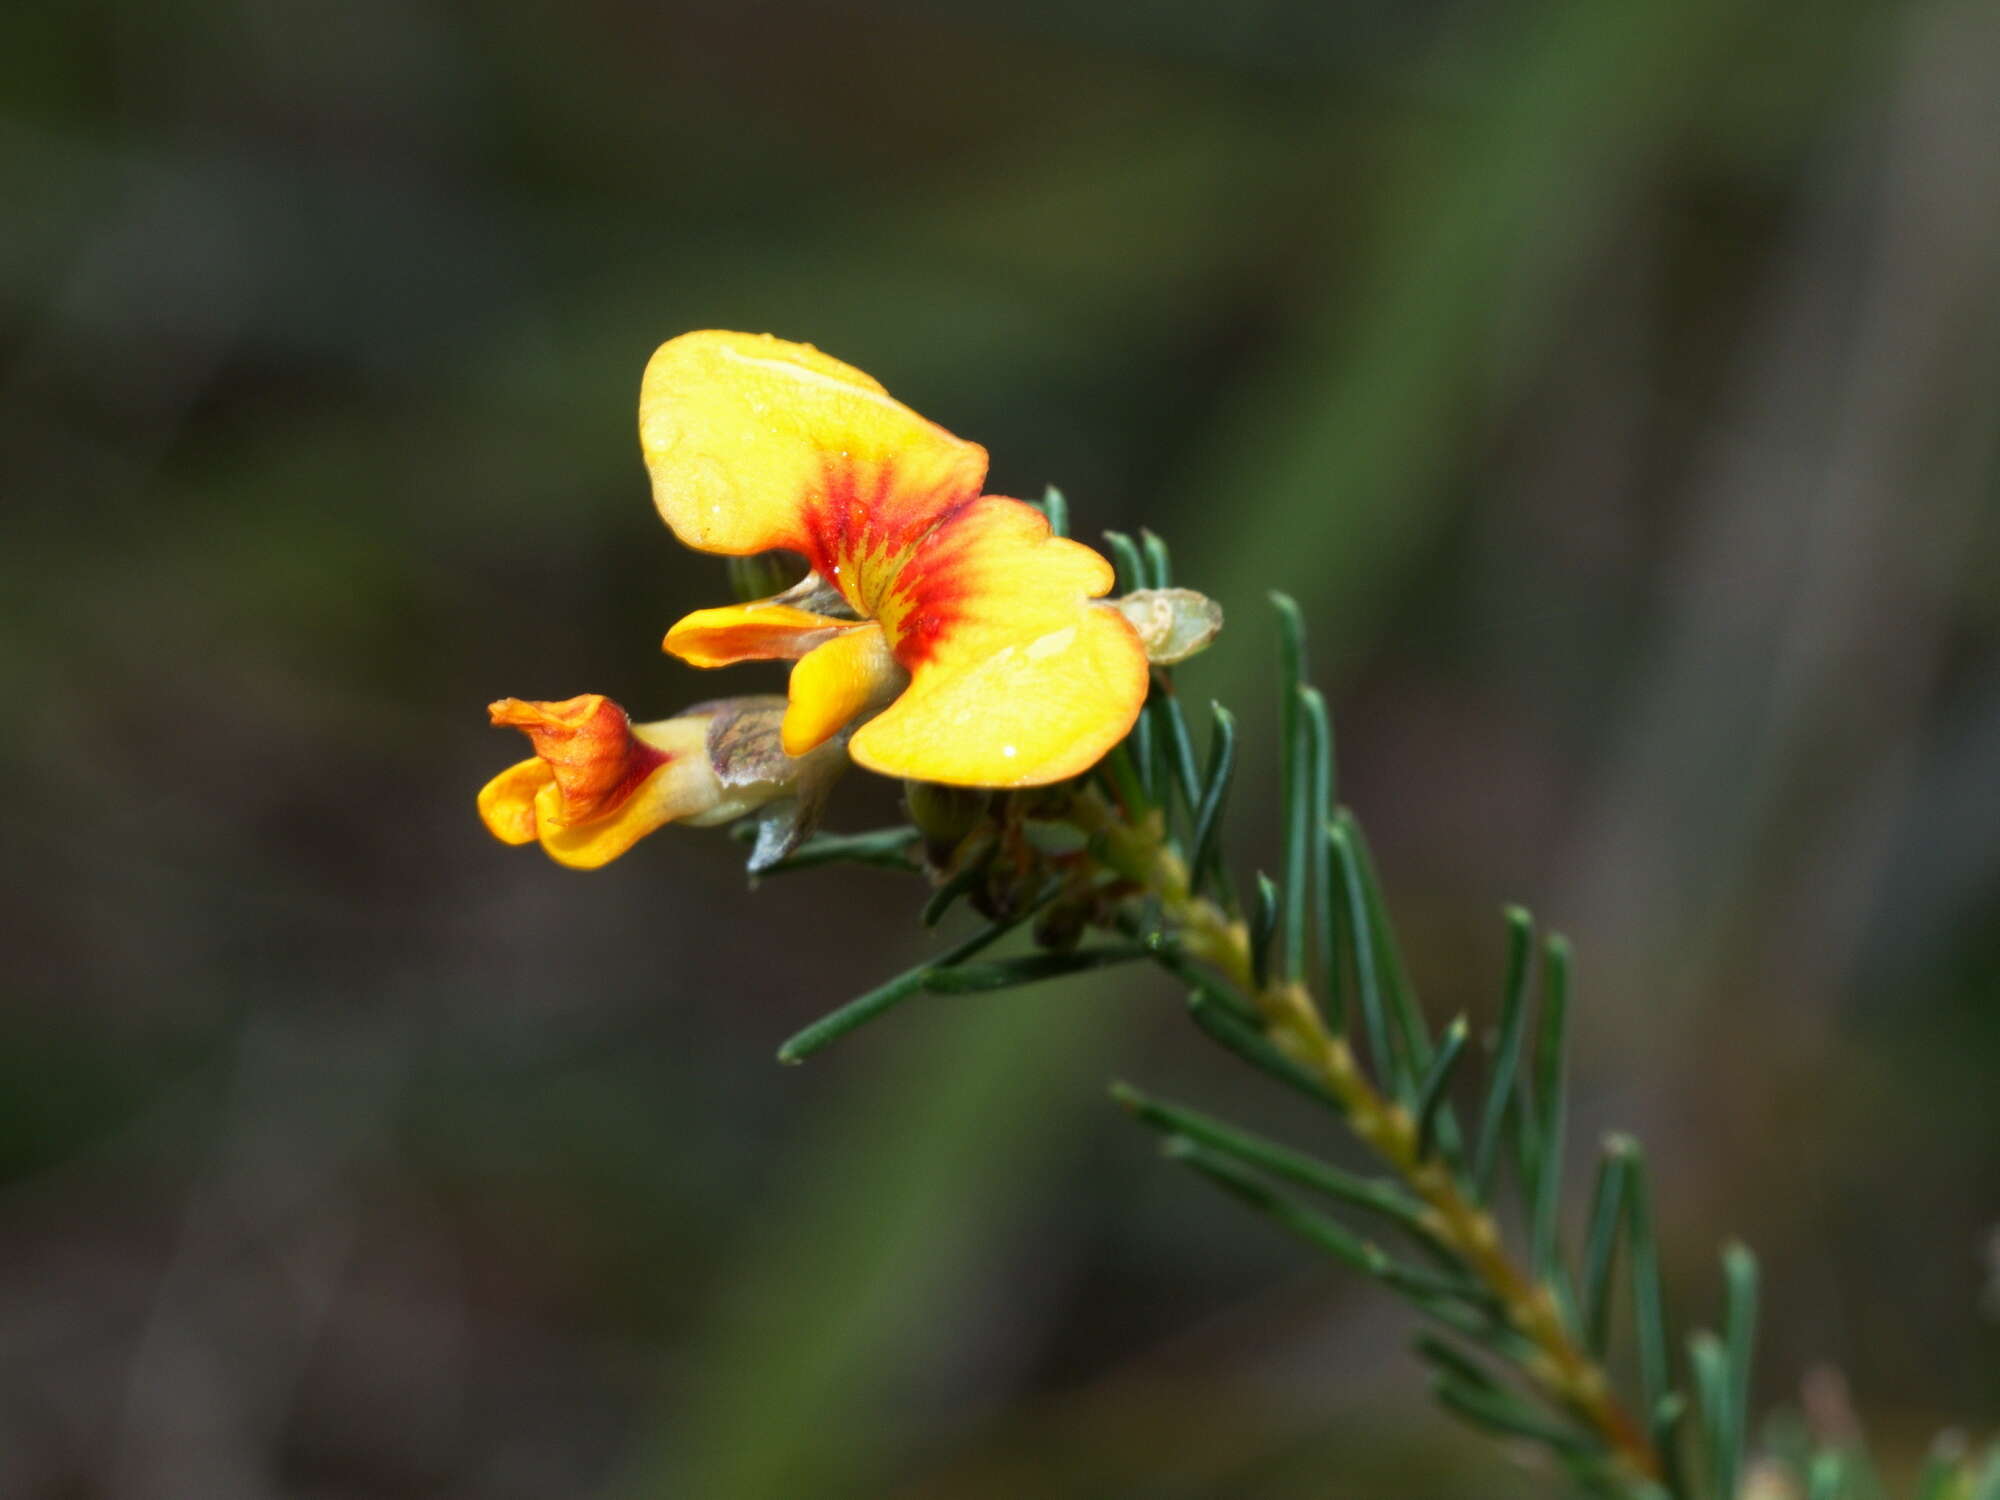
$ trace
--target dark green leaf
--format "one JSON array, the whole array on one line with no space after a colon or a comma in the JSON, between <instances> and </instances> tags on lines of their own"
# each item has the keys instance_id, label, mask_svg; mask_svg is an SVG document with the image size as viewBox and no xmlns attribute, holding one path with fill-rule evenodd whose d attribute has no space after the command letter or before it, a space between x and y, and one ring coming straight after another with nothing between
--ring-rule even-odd
<instances>
[{"instance_id":1,"label":"dark green leaf","mask_svg":"<svg viewBox=\"0 0 2000 1500\"><path fill-rule=\"evenodd\" d=\"M1281 908L1278 886L1261 871L1257 874L1256 899L1250 925L1251 954L1255 981L1260 989L1270 982L1270 948L1281 919Z\"/></svg>"},{"instance_id":2,"label":"dark green leaf","mask_svg":"<svg viewBox=\"0 0 2000 1500\"><path fill-rule=\"evenodd\" d=\"M1227 1007L1217 1002L1210 991L1202 988L1189 995L1189 1013L1199 1027L1215 1041L1264 1072L1318 1102L1344 1114L1343 1102L1304 1066L1279 1051L1258 1029L1242 1020Z\"/></svg>"},{"instance_id":3,"label":"dark green leaf","mask_svg":"<svg viewBox=\"0 0 2000 1500\"><path fill-rule=\"evenodd\" d=\"M984 963L934 969L924 978L924 987L935 994L960 994L1013 988L1081 972L1153 957L1152 950L1144 944L1123 944L1058 953L1038 953Z\"/></svg>"},{"instance_id":4,"label":"dark green leaf","mask_svg":"<svg viewBox=\"0 0 2000 1500\"><path fill-rule=\"evenodd\" d=\"M1129 755L1129 766L1135 774L1141 802L1130 805L1136 813L1142 813L1148 808L1165 805L1166 798L1156 779L1157 759L1155 752L1155 720L1149 711L1142 709L1125 741L1113 750L1113 756Z\"/></svg>"},{"instance_id":5,"label":"dark green leaf","mask_svg":"<svg viewBox=\"0 0 2000 1500\"><path fill-rule=\"evenodd\" d=\"M1326 832L1344 898L1359 1007L1368 1040L1369 1052L1376 1074L1400 1093L1396 1082L1408 1073L1391 1042L1375 956L1375 948L1358 859L1349 825L1337 820Z\"/></svg>"},{"instance_id":6,"label":"dark green leaf","mask_svg":"<svg viewBox=\"0 0 2000 1500\"><path fill-rule=\"evenodd\" d=\"M1466 1018L1461 1015L1450 1024L1419 1091L1416 1111L1420 1158L1428 1158L1438 1143L1437 1127L1448 1096L1448 1086L1458 1063L1465 1054L1469 1028Z\"/></svg>"},{"instance_id":7,"label":"dark green leaf","mask_svg":"<svg viewBox=\"0 0 2000 1500\"><path fill-rule=\"evenodd\" d=\"M1739 1454L1736 1435L1730 1418L1732 1402L1729 1386L1729 1358L1722 1341L1705 1329L1690 1336L1688 1349L1695 1393L1701 1418L1701 1434L1709 1469L1709 1494L1719 1497L1735 1496Z\"/></svg>"},{"instance_id":8,"label":"dark green leaf","mask_svg":"<svg viewBox=\"0 0 2000 1500\"><path fill-rule=\"evenodd\" d=\"M1304 980L1307 929L1304 917L1312 842L1311 774L1309 752L1302 723L1305 668L1305 628L1299 605L1289 595L1275 592L1269 595L1280 625L1281 763L1281 792L1284 845L1283 881L1285 897L1282 972L1287 979Z\"/></svg>"},{"instance_id":9,"label":"dark green leaf","mask_svg":"<svg viewBox=\"0 0 2000 1500\"><path fill-rule=\"evenodd\" d=\"M1464 1279L1442 1277L1395 1261L1376 1245L1363 1239L1333 1219L1308 1209L1274 1190L1267 1182L1237 1162L1181 1135L1168 1138L1163 1149L1170 1158L1187 1165L1303 1240L1337 1260L1400 1291L1425 1298L1455 1299L1483 1307L1489 1299L1483 1289Z\"/></svg>"},{"instance_id":10,"label":"dark green leaf","mask_svg":"<svg viewBox=\"0 0 2000 1500\"><path fill-rule=\"evenodd\" d=\"M1748 1433L1750 1390L1757 1316L1758 1268L1754 1255L1742 1244L1731 1244L1723 1250L1724 1288L1724 1341L1727 1359L1727 1374L1729 1448L1739 1466ZM1732 1484L1721 1493L1734 1494L1734 1483L1738 1469L1733 1466L1727 1475Z\"/></svg>"},{"instance_id":11,"label":"dark green leaf","mask_svg":"<svg viewBox=\"0 0 2000 1500\"><path fill-rule=\"evenodd\" d=\"M1962 1434L1946 1432L1933 1443L1918 1480L1914 1500L1956 1500L1957 1481L1965 1473L1966 1447ZM1995 1470L2000 1472L2000 1448L1995 1448Z\"/></svg>"},{"instance_id":12,"label":"dark green leaf","mask_svg":"<svg viewBox=\"0 0 2000 1500\"><path fill-rule=\"evenodd\" d=\"M1625 1199L1631 1170L1632 1142L1625 1136L1612 1136L1606 1140L1593 1192L1581 1280L1579 1302L1584 1321L1586 1344L1593 1357L1601 1358L1607 1348L1613 1284L1612 1274L1619 1235L1625 1220Z\"/></svg>"},{"instance_id":13,"label":"dark green leaf","mask_svg":"<svg viewBox=\"0 0 2000 1500\"><path fill-rule=\"evenodd\" d=\"M1648 1432L1654 1447L1660 1457L1664 1481L1671 1495L1680 1496L1686 1493L1682 1478L1681 1446L1679 1429L1687 1408L1686 1398L1677 1392L1669 1392L1649 1408Z\"/></svg>"},{"instance_id":14,"label":"dark green leaf","mask_svg":"<svg viewBox=\"0 0 2000 1500\"><path fill-rule=\"evenodd\" d=\"M1495 1387L1474 1385L1443 1374L1433 1380L1433 1392L1440 1403L1469 1421L1488 1430L1527 1438L1562 1453L1579 1455L1594 1452L1598 1446L1593 1438L1528 1405L1521 1397Z\"/></svg>"},{"instance_id":15,"label":"dark green leaf","mask_svg":"<svg viewBox=\"0 0 2000 1500\"><path fill-rule=\"evenodd\" d=\"M1208 763L1196 819L1191 881L1197 893L1203 888L1212 869L1219 864L1219 840L1222 812L1232 780L1235 762L1236 726L1233 715L1218 702L1212 708L1213 722Z\"/></svg>"},{"instance_id":16,"label":"dark green leaf","mask_svg":"<svg viewBox=\"0 0 2000 1500\"><path fill-rule=\"evenodd\" d=\"M1378 983L1401 1046L1407 1087L1430 1065L1430 1041L1400 957L1374 861L1365 835L1350 809L1341 808L1336 811L1336 823L1344 828L1353 850L1358 886L1364 902ZM1457 1133L1449 1114L1440 1125L1440 1140L1448 1147L1456 1149Z\"/></svg>"},{"instance_id":17,"label":"dark green leaf","mask_svg":"<svg viewBox=\"0 0 2000 1500\"><path fill-rule=\"evenodd\" d=\"M1650 1189L1643 1149L1637 1141L1627 1138L1628 1161L1627 1224L1631 1285L1642 1394L1647 1409L1656 1410L1673 1397L1670 1387L1669 1344L1657 1244L1654 1231Z\"/></svg>"},{"instance_id":18,"label":"dark green leaf","mask_svg":"<svg viewBox=\"0 0 2000 1500\"><path fill-rule=\"evenodd\" d=\"M873 1020L923 990L934 972L961 963L993 943L1027 918L1025 914L989 925L938 957L905 972L808 1025L785 1042L778 1051L778 1061L788 1064L798 1064L848 1033Z\"/></svg>"},{"instance_id":19,"label":"dark green leaf","mask_svg":"<svg viewBox=\"0 0 2000 1500\"><path fill-rule=\"evenodd\" d=\"M1533 937L1532 917L1522 908L1509 906L1504 914L1508 927L1508 960L1493 1067L1487 1088L1474 1169L1475 1188L1481 1201L1491 1201L1503 1140L1506 1130L1526 1028L1526 996Z\"/></svg>"},{"instance_id":20,"label":"dark green leaf","mask_svg":"<svg viewBox=\"0 0 2000 1500\"><path fill-rule=\"evenodd\" d=\"M1846 1457L1837 1451L1828 1450L1815 1454L1808 1469L1807 1500L1839 1500L1846 1490L1849 1468Z\"/></svg>"},{"instance_id":21,"label":"dark green leaf","mask_svg":"<svg viewBox=\"0 0 2000 1500\"><path fill-rule=\"evenodd\" d=\"M956 901L982 883L986 878L997 848L992 846L976 852L942 885L930 897L921 913L921 924L928 929L937 926Z\"/></svg>"},{"instance_id":22,"label":"dark green leaf","mask_svg":"<svg viewBox=\"0 0 2000 1500\"><path fill-rule=\"evenodd\" d=\"M1565 1112L1565 1063L1569 985L1569 947L1566 939L1554 934L1543 946L1543 990L1535 1059L1535 1101L1538 1116L1537 1157L1533 1167L1534 1192L1530 1264L1536 1279L1559 1284L1557 1232L1563 1177L1563 1143Z\"/></svg>"},{"instance_id":23,"label":"dark green leaf","mask_svg":"<svg viewBox=\"0 0 2000 1500\"><path fill-rule=\"evenodd\" d=\"M1128 592L1149 587L1147 567L1131 537L1123 532L1107 530L1103 534L1117 571L1119 592Z\"/></svg>"},{"instance_id":24,"label":"dark green leaf","mask_svg":"<svg viewBox=\"0 0 2000 1500\"><path fill-rule=\"evenodd\" d=\"M1986 1468L1981 1469L1977 1479L1972 1481L1972 1500L2000 1500L2000 1441L1986 1451Z\"/></svg>"},{"instance_id":25,"label":"dark green leaf","mask_svg":"<svg viewBox=\"0 0 2000 1500\"><path fill-rule=\"evenodd\" d=\"M2000 1500L2000 1443L1996 1443L1988 1452L1983 1466L1971 1486L1971 1500Z\"/></svg>"},{"instance_id":26,"label":"dark green leaf","mask_svg":"<svg viewBox=\"0 0 2000 1500\"><path fill-rule=\"evenodd\" d=\"M1141 778L1134 761L1133 748L1141 746L1140 729L1147 723L1142 715L1128 740L1114 747L1102 763L1102 770L1110 781L1116 797L1134 821L1142 819L1152 806L1152 799Z\"/></svg>"},{"instance_id":27,"label":"dark green leaf","mask_svg":"<svg viewBox=\"0 0 2000 1500\"><path fill-rule=\"evenodd\" d=\"M1065 537L1069 535L1069 513L1066 498L1054 485L1046 486L1041 507L1048 519L1052 535Z\"/></svg>"},{"instance_id":28,"label":"dark green leaf","mask_svg":"<svg viewBox=\"0 0 2000 1500\"><path fill-rule=\"evenodd\" d=\"M1169 934L1154 932L1145 938L1156 962L1195 991L1202 994L1254 1030L1259 1026L1259 1016L1252 1001L1221 980L1214 972L1187 959Z\"/></svg>"},{"instance_id":29,"label":"dark green leaf","mask_svg":"<svg viewBox=\"0 0 2000 1500\"><path fill-rule=\"evenodd\" d=\"M1425 1330L1415 1337L1414 1346L1419 1355L1439 1371L1468 1386L1503 1389L1494 1373L1451 1341Z\"/></svg>"},{"instance_id":30,"label":"dark green leaf","mask_svg":"<svg viewBox=\"0 0 2000 1500\"><path fill-rule=\"evenodd\" d=\"M1171 560L1169 549L1163 539L1149 529L1141 528L1140 539L1145 558L1147 582L1142 586L1159 590L1167 589L1173 586Z\"/></svg>"},{"instance_id":31,"label":"dark green leaf","mask_svg":"<svg viewBox=\"0 0 2000 1500\"><path fill-rule=\"evenodd\" d=\"M1333 815L1335 778L1333 735L1325 701L1319 690L1307 686L1302 693L1301 710L1311 777L1309 808L1313 862L1312 875L1317 891L1319 954L1323 993L1323 1012L1327 1028L1337 1035L1345 1031L1347 1002L1341 957L1341 886L1335 866L1335 854L1325 831Z\"/></svg>"},{"instance_id":32,"label":"dark green leaf","mask_svg":"<svg viewBox=\"0 0 2000 1500\"><path fill-rule=\"evenodd\" d=\"M1387 1217L1403 1230L1428 1241L1432 1237L1424 1224L1425 1206L1387 1180L1363 1177L1244 1131L1193 1110L1151 1098L1127 1085L1114 1085L1113 1097L1144 1123L1167 1134L1177 1134L1280 1179Z\"/></svg>"}]
</instances>

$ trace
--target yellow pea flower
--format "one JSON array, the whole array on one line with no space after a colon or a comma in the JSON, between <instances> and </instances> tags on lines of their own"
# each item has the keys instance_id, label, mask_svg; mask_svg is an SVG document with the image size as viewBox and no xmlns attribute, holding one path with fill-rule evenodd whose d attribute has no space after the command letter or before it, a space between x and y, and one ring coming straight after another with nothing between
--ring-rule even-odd
<instances>
[{"instance_id":1,"label":"yellow pea flower","mask_svg":"<svg viewBox=\"0 0 2000 1500\"><path fill-rule=\"evenodd\" d=\"M642 447L658 511L682 542L702 551L742 556L779 548L802 554L825 589L825 609L807 593L689 614L669 630L664 649L702 668L768 658L796 660L781 730L784 751L803 756L870 711L847 745L855 762L884 775L962 786L1013 787L1050 783L1084 772L1129 733L1148 691L1147 656L1131 623L1099 599L1113 587L1114 569L1093 549L1051 534L1045 516L1019 500L981 494L988 455L896 402L873 378L810 347L768 336L704 330L670 340L653 355L644 376L639 411Z\"/></svg>"},{"instance_id":2,"label":"yellow pea flower","mask_svg":"<svg viewBox=\"0 0 2000 1500\"><path fill-rule=\"evenodd\" d=\"M778 727L785 705L783 698L763 696L706 703L667 720L634 725L623 708L600 694L585 694L555 703L502 699L488 707L493 725L516 727L526 733L536 753L497 775L478 794L478 809L490 833L509 845L539 842L552 859L574 868L596 868L618 857L645 835L672 821L709 827L764 809L771 815L750 864L753 871L781 856L809 830L828 785L845 763L837 744L828 744L799 759L785 755L778 746Z\"/></svg>"}]
</instances>

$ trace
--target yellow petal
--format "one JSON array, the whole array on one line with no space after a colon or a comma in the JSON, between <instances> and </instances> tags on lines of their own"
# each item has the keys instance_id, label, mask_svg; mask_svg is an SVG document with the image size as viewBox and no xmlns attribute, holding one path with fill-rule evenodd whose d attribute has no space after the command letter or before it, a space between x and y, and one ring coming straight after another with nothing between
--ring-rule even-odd
<instances>
[{"instance_id":1,"label":"yellow petal","mask_svg":"<svg viewBox=\"0 0 2000 1500\"><path fill-rule=\"evenodd\" d=\"M655 769L615 809L587 821L573 824L562 822L559 789L552 784L537 795L536 804L539 837L544 850L559 863L578 869L598 868L626 852L644 836L673 821L695 817L717 805L722 793L702 745L706 732L705 722L688 720L689 732L684 736L659 736L692 741Z\"/></svg>"},{"instance_id":2,"label":"yellow petal","mask_svg":"<svg viewBox=\"0 0 2000 1500\"><path fill-rule=\"evenodd\" d=\"M505 770L482 789L478 801L482 817L495 837L513 845L537 840L557 861L583 869L602 865L666 822L708 814L723 801L723 791L706 746L712 713L698 712L634 727L623 709L601 695L585 694L558 703L503 699L489 706L493 723L523 729L538 754Z\"/></svg>"},{"instance_id":3,"label":"yellow petal","mask_svg":"<svg viewBox=\"0 0 2000 1500\"><path fill-rule=\"evenodd\" d=\"M1111 565L1086 546L1050 535L1044 515L1016 500L985 496L952 515L927 536L900 570L879 614L896 657L912 675L911 687L887 709L856 732L849 747L856 762L880 773L949 784L1001 787L1039 785L1082 773L1128 733L1145 699L1149 680L1145 655L1132 626L1112 609L1089 602L1113 586Z\"/></svg>"},{"instance_id":4,"label":"yellow petal","mask_svg":"<svg viewBox=\"0 0 2000 1500\"><path fill-rule=\"evenodd\" d=\"M859 569L908 549L944 512L977 496L986 470L986 453L898 403L871 377L810 347L766 336L703 330L680 336L657 349L644 373L639 414L641 445L659 512L681 541L700 550L740 556L778 547L803 553L823 576L859 605Z\"/></svg>"},{"instance_id":5,"label":"yellow petal","mask_svg":"<svg viewBox=\"0 0 2000 1500\"><path fill-rule=\"evenodd\" d=\"M799 658L837 632L854 628L855 623L768 601L695 611L673 625L663 642L663 649L699 668L713 668L748 660Z\"/></svg>"},{"instance_id":6,"label":"yellow petal","mask_svg":"<svg viewBox=\"0 0 2000 1500\"><path fill-rule=\"evenodd\" d=\"M787 755L801 756L829 739L863 710L889 697L905 680L879 624L868 624L834 637L811 651L793 668L789 690L790 701L783 720L782 747Z\"/></svg>"},{"instance_id":7,"label":"yellow petal","mask_svg":"<svg viewBox=\"0 0 2000 1500\"><path fill-rule=\"evenodd\" d=\"M478 794L478 808L486 827L495 837L508 844L521 845L535 841L537 834L535 803L537 794L553 782L553 773L547 762L536 756L515 764L488 782Z\"/></svg>"},{"instance_id":8,"label":"yellow petal","mask_svg":"<svg viewBox=\"0 0 2000 1500\"><path fill-rule=\"evenodd\" d=\"M600 694L584 694L559 702L504 699L488 705L493 725L521 728L552 775L553 793L563 822L580 823L607 811L629 796L637 785L667 757L664 752L638 739L623 708Z\"/></svg>"}]
</instances>

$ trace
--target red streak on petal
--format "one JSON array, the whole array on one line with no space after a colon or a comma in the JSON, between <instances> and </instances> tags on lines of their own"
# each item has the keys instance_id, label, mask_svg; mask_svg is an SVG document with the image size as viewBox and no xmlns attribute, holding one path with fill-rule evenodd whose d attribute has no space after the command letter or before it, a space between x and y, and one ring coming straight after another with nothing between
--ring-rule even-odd
<instances>
[{"instance_id":1,"label":"red streak on petal","mask_svg":"<svg viewBox=\"0 0 2000 1500\"><path fill-rule=\"evenodd\" d=\"M948 498L922 480L905 475L892 460L864 464L840 455L827 455L822 461L820 481L802 508L808 560L821 577L834 584L862 615L879 619L899 611L895 595L902 594L901 571L925 540L976 498L972 493Z\"/></svg>"},{"instance_id":2,"label":"red streak on petal","mask_svg":"<svg viewBox=\"0 0 2000 1500\"><path fill-rule=\"evenodd\" d=\"M896 575L893 592L896 597L891 610L899 616L892 634L894 653L905 668L913 671L935 655L940 642L966 617L969 595L968 555L979 541L971 527L952 527L947 524L965 508L962 504L940 518Z\"/></svg>"}]
</instances>

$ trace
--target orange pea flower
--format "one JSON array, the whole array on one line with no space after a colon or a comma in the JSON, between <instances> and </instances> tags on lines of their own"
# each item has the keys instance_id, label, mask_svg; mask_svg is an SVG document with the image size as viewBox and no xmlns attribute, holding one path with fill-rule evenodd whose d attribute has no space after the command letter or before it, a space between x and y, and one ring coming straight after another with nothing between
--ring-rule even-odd
<instances>
[{"instance_id":1,"label":"orange pea flower","mask_svg":"<svg viewBox=\"0 0 2000 1500\"><path fill-rule=\"evenodd\" d=\"M778 858L808 832L828 785L845 763L834 744L799 759L784 755L777 744L784 699L766 696L707 703L664 721L634 725L622 707L599 694L584 694L561 702L497 701L489 706L492 724L523 729L536 753L494 777L480 792L477 805L488 830L507 844L539 842L552 859L575 868L597 868L627 851L639 838L672 821L707 827L765 809L768 820L750 864L754 871Z\"/></svg>"},{"instance_id":2,"label":"orange pea flower","mask_svg":"<svg viewBox=\"0 0 2000 1500\"><path fill-rule=\"evenodd\" d=\"M765 336L703 330L671 340L652 356L640 398L640 436L657 508L680 540L701 551L742 556L779 548L804 555L816 577L787 596L690 614L669 630L664 649L702 668L752 659L795 659L781 732L784 751L802 756L869 712L848 743L854 761L881 774L945 784L1011 788L1049 783L1084 772L1129 732L1147 694L1147 657L1131 624L1112 607L1094 602L1113 587L1114 569L1093 549L1052 535L1043 513L1015 499L981 494L988 455L896 402L874 379L808 346Z\"/></svg>"}]
</instances>

